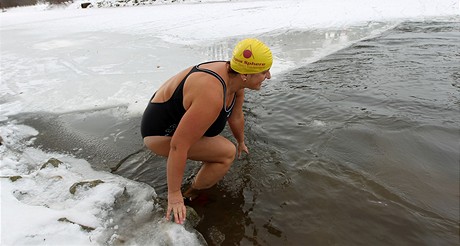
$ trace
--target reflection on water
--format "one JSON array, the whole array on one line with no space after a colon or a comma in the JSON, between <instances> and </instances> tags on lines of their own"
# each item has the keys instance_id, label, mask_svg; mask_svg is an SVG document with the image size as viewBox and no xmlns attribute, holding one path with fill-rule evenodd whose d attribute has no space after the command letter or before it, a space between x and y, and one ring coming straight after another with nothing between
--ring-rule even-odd
<instances>
[{"instance_id":1,"label":"reflection on water","mask_svg":"<svg viewBox=\"0 0 460 246\"><path fill-rule=\"evenodd\" d=\"M277 33L270 32L266 34L262 34L256 37L264 41L272 50L276 55L272 69L273 76L280 72L284 72L287 68L292 69L313 62L326 55L332 53L366 37L379 33L392 27L394 24L374 22L370 22L360 26L354 26L343 29L334 30L330 29L296 30L281 30ZM211 43L211 45L202 47L202 53L209 57L210 60L229 60L234 45L240 38L228 39Z\"/></svg>"}]
</instances>

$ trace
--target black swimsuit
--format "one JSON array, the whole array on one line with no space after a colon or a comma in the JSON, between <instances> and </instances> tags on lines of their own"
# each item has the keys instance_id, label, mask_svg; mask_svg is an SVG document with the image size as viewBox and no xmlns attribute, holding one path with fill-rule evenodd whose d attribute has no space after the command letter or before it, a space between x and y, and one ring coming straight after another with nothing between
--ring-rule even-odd
<instances>
[{"instance_id":1,"label":"black swimsuit","mask_svg":"<svg viewBox=\"0 0 460 246\"><path fill-rule=\"evenodd\" d=\"M212 125L207 130L203 136L212 137L217 135L222 132L226 124L227 120L230 116L235 103L236 95L235 95L231 104L228 109L225 108L226 102L226 85L224 80L218 74L211 70L198 67L204 64L212 63L211 61L194 66L191 70L179 84L170 99L163 103L149 102L149 103L143 115L141 125L141 133L143 138L147 136L172 136L174 133L181 119L186 111L183 106L183 89L185 82L189 75L195 72L204 72L212 75L218 79L222 83L224 96L224 105L218 117Z\"/></svg>"}]
</instances>

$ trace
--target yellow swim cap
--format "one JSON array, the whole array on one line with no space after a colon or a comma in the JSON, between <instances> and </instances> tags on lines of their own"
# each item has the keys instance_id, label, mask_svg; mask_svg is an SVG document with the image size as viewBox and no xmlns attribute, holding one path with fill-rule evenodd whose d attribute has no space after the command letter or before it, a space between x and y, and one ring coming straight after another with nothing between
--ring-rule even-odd
<instances>
[{"instance_id":1,"label":"yellow swim cap","mask_svg":"<svg viewBox=\"0 0 460 246\"><path fill-rule=\"evenodd\" d=\"M241 41L236 45L233 51L233 55L230 64L231 68L235 71L241 74L254 74L262 72L270 69L272 65L273 60L271 51L265 44L258 40L253 38L249 38Z\"/></svg>"}]
</instances>

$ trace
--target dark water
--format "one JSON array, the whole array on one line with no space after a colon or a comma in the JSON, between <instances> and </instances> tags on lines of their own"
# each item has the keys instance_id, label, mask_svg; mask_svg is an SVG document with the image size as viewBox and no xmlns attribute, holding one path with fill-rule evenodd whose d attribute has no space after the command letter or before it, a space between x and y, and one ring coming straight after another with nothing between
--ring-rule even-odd
<instances>
[{"instance_id":1,"label":"dark water","mask_svg":"<svg viewBox=\"0 0 460 246\"><path fill-rule=\"evenodd\" d=\"M404 23L378 37L363 41L314 63L281 76L281 80L268 81L261 92L250 92L245 105L247 125L246 132L251 154L235 163L229 174L210 193L214 201L196 210L205 217L197 228L211 245L455 245L459 243L460 84L460 23ZM151 160L152 165L138 165L122 172L149 182L160 193L165 194L164 161ZM192 162L188 174L192 174L198 166Z\"/></svg>"},{"instance_id":2,"label":"dark water","mask_svg":"<svg viewBox=\"0 0 460 246\"><path fill-rule=\"evenodd\" d=\"M219 184L209 191L210 203L195 208L203 219L196 229L204 236L209 245L459 245L460 113L460 22L407 22L370 40L365 40L313 63L268 81L260 92L248 92L245 105L246 133L250 154L235 162L231 170ZM94 116L86 114L80 119L77 113L46 118L47 123L37 127L41 120L33 119L30 125L34 125L47 140L37 137L37 143L53 149L66 148L74 154L87 158L97 169L107 169L121 164L115 173L153 186L161 198L166 196L165 160L151 154L143 148L138 131L140 117L113 122L113 112L94 112ZM66 133L69 138L62 138L62 133L53 135L57 130L50 121L59 125L71 121L63 128L86 129L87 134ZM190 162L185 176L190 176L200 167L197 163ZM113 138L110 145L101 142L101 135ZM230 136L227 130L224 135Z\"/></svg>"},{"instance_id":3,"label":"dark water","mask_svg":"<svg viewBox=\"0 0 460 246\"><path fill-rule=\"evenodd\" d=\"M243 212L244 235L240 242L244 244L279 245L283 244L304 245L459 245L459 239L460 91L460 23L404 23L374 39L366 40L284 76L281 81L271 81L260 94L251 94L247 103L252 154L251 159L236 168L247 181L242 189L244 203L241 207ZM236 182L236 177L229 184Z\"/></svg>"}]
</instances>

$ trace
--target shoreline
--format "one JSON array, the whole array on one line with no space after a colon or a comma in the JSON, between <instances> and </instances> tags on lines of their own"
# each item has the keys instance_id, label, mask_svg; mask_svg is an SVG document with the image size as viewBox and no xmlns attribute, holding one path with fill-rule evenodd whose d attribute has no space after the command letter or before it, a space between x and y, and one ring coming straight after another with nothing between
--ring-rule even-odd
<instances>
[{"instance_id":1,"label":"shoreline","mask_svg":"<svg viewBox=\"0 0 460 246\"><path fill-rule=\"evenodd\" d=\"M140 134L140 125L141 115L128 116L118 115L120 108L116 107L113 108L71 112L63 114L55 114L46 112L26 113L13 116L8 119L8 122L16 122L16 124L23 124L31 127L39 131L30 147L36 147L48 152L66 153L81 159L88 161L95 170L111 171L119 163L131 155L143 149L143 143Z\"/></svg>"}]
</instances>

